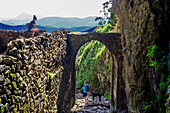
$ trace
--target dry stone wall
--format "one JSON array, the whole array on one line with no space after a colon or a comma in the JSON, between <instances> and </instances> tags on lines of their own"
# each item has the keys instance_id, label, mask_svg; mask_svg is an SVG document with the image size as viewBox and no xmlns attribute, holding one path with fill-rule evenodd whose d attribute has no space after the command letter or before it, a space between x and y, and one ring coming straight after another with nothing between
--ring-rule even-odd
<instances>
[{"instance_id":1,"label":"dry stone wall","mask_svg":"<svg viewBox=\"0 0 170 113\"><path fill-rule=\"evenodd\" d=\"M22 36L28 38L32 36L32 32L23 31L19 31L5 30L5 31L0 29L0 54L5 53L3 52L7 49L7 45L9 41L9 39L15 39L19 37L20 36ZM40 31L40 33L36 33L35 35L37 35L37 36L43 32L44 31Z\"/></svg>"},{"instance_id":2,"label":"dry stone wall","mask_svg":"<svg viewBox=\"0 0 170 113\"><path fill-rule=\"evenodd\" d=\"M18 112L16 111L25 112L36 112L36 113L56 112L57 108L56 104L58 97L59 86L61 79L63 71L63 60L65 59L66 49L66 35L64 31L56 31L52 33L44 33L39 36L32 38L19 37L15 40L10 41L8 44L8 48L5 53L0 59L0 108L4 113L9 112Z\"/></svg>"}]
</instances>

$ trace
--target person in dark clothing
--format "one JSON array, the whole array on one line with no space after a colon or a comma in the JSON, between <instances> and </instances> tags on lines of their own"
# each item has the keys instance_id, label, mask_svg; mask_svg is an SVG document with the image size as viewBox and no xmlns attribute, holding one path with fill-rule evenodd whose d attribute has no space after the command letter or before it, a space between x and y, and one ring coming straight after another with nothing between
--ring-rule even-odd
<instances>
[{"instance_id":1,"label":"person in dark clothing","mask_svg":"<svg viewBox=\"0 0 170 113\"><path fill-rule=\"evenodd\" d=\"M28 29L28 31L32 31L33 32L32 37L34 36L35 32L39 32L39 29L36 27L35 22L37 19L38 18L34 15L33 14L33 19L30 23Z\"/></svg>"}]
</instances>

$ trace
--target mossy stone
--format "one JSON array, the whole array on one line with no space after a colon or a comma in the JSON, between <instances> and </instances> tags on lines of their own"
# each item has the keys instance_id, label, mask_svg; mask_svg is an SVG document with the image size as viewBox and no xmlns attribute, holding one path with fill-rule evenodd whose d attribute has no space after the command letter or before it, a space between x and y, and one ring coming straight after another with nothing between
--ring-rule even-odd
<instances>
[{"instance_id":1,"label":"mossy stone","mask_svg":"<svg viewBox=\"0 0 170 113\"><path fill-rule=\"evenodd\" d=\"M1 113L4 113L5 111L5 106L2 104L0 104L1 109Z\"/></svg>"},{"instance_id":2,"label":"mossy stone","mask_svg":"<svg viewBox=\"0 0 170 113\"><path fill-rule=\"evenodd\" d=\"M12 73L10 74L13 79L16 80L16 75Z\"/></svg>"},{"instance_id":3,"label":"mossy stone","mask_svg":"<svg viewBox=\"0 0 170 113\"><path fill-rule=\"evenodd\" d=\"M15 81L12 82L14 88L16 89L17 87L17 85Z\"/></svg>"}]
</instances>

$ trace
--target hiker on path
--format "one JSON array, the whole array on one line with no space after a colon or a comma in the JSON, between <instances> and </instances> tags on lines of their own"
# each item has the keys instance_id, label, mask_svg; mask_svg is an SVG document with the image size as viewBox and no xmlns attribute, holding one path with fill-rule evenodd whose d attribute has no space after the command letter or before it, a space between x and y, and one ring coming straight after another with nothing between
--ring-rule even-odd
<instances>
[{"instance_id":1,"label":"hiker on path","mask_svg":"<svg viewBox=\"0 0 170 113\"><path fill-rule=\"evenodd\" d=\"M33 19L30 23L28 29L28 31L32 31L33 32L32 37L34 36L35 32L39 32L39 29L36 27L35 22L37 19L38 18L34 15L33 14Z\"/></svg>"},{"instance_id":2,"label":"hiker on path","mask_svg":"<svg viewBox=\"0 0 170 113\"><path fill-rule=\"evenodd\" d=\"M85 102L87 97L87 101L88 99L87 91L89 90L89 87L87 81L84 81L83 94L83 95Z\"/></svg>"}]
</instances>

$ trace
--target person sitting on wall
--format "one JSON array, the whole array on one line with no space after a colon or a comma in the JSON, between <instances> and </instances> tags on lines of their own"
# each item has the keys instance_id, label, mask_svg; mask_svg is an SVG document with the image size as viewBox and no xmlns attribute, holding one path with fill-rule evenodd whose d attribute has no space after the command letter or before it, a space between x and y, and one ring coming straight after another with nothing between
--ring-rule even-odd
<instances>
[{"instance_id":1,"label":"person sitting on wall","mask_svg":"<svg viewBox=\"0 0 170 113\"><path fill-rule=\"evenodd\" d=\"M28 27L28 31L30 32L31 30L33 32L32 37L34 36L35 32L39 32L39 30L35 24L35 22L37 19L38 18L34 15L33 14L33 19L30 23Z\"/></svg>"}]
</instances>

